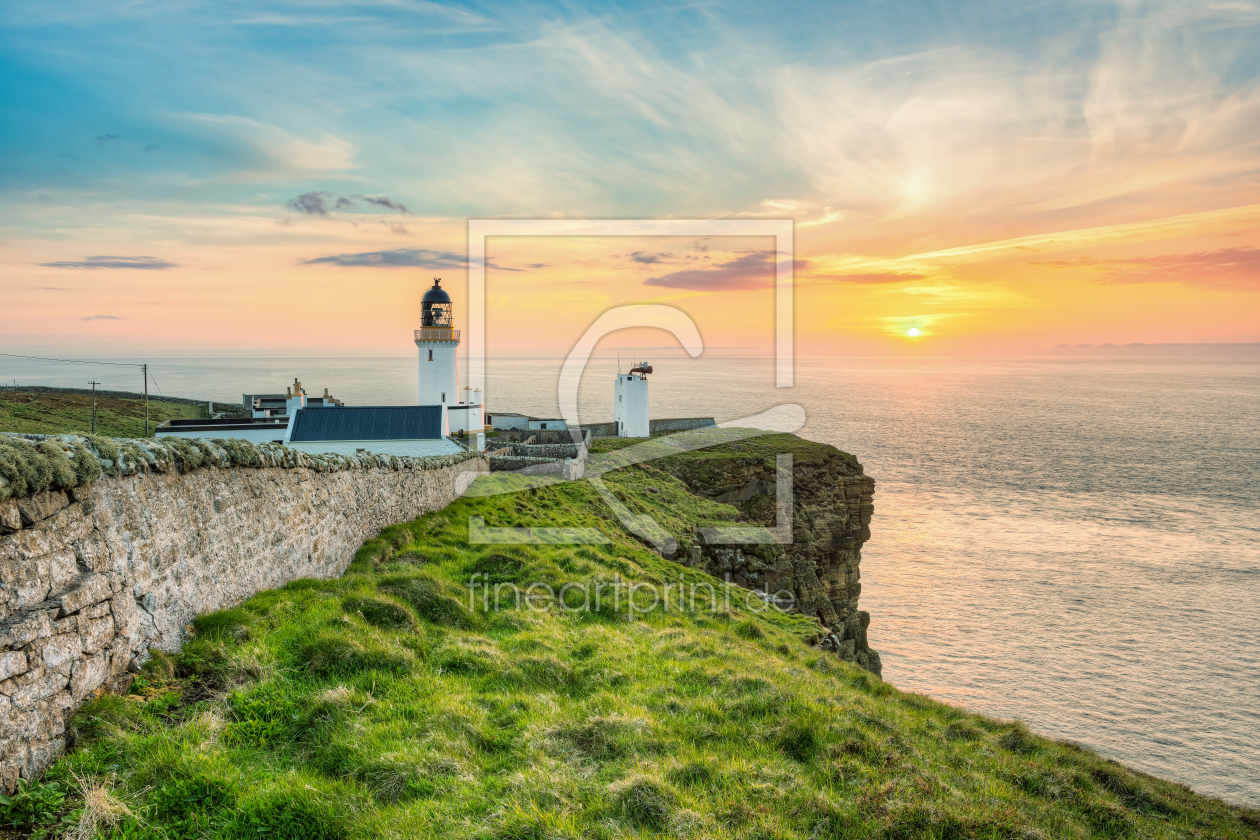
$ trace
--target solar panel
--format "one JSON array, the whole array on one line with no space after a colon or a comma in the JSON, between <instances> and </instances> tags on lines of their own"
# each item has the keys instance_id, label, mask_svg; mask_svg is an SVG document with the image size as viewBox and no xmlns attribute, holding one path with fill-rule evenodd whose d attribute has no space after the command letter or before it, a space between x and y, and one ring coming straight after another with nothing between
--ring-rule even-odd
<instances>
[{"instance_id":1,"label":"solar panel","mask_svg":"<svg viewBox=\"0 0 1260 840\"><path fill-rule=\"evenodd\" d=\"M391 440L429 440L442 438L441 406L408 406L303 408L296 413L291 442Z\"/></svg>"}]
</instances>

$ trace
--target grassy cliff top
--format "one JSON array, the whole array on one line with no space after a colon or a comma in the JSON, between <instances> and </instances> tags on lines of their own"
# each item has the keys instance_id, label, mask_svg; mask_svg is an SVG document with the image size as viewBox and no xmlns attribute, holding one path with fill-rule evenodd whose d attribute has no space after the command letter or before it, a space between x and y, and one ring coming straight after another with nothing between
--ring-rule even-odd
<instances>
[{"instance_id":1,"label":"grassy cliff top","mask_svg":"<svg viewBox=\"0 0 1260 840\"><path fill-rule=\"evenodd\" d=\"M751 430L733 429L705 429L671 435L676 440L703 440L707 437L713 438L715 443L691 451L669 455L664 459L671 473L688 472L702 480L707 474L728 470L733 464L755 463L773 466L777 455L790 453L797 466L833 465L845 475L862 475L864 469L854 456L831 445L809 440L790 433L757 433L753 436L731 441L722 440L723 436L749 435ZM599 456L646 444L646 449L661 439L606 438L592 441L591 452Z\"/></svg>"},{"instance_id":2,"label":"grassy cliff top","mask_svg":"<svg viewBox=\"0 0 1260 840\"><path fill-rule=\"evenodd\" d=\"M28 434L87 434L91 431L92 393L76 389L25 388L0 387L0 432L12 432ZM109 437L140 438L144 433L145 402L142 395L123 395L114 392L97 394L97 411L96 434ZM170 419L196 419L208 416L206 403L149 397L150 436L156 426Z\"/></svg>"},{"instance_id":3,"label":"grassy cliff top","mask_svg":"<svg viewBox=\"0 0 1260 840\"><path fill-rule=\"evenodd\" d=\"M826 838L1258 838L1260 815L1132 771L1080 748L1038 737L1017 723L990 719L904 692L805 644L818 625L802 617L754 611L741 589L727 596L718 581L652 554L618 528L588 482L462 499L446 509L389 529L365 545L342 580L300 582L258 595L237 609L202 617L179 656L155 655L126 697L101 696L72 720L69 751L28 798L59 784L76 793L39 813L95 827L100 836L192 838ZM638 511L666 521L731 518L735 509L700 499L683 506L677 479L645 466L608 474L603 480ZM584 527L606 541L582 546L468 544L470 516L490 527ZM650 609L627 621L626 585L672 585L672 607ZM534 582L567 593L572 610L515 608L514 590ZM599 608L577 608L596 583L605 586ZM700 596L679 606L678 585ZM471 576L499 588L467 590Z\"/></svg>"}]
</instances>

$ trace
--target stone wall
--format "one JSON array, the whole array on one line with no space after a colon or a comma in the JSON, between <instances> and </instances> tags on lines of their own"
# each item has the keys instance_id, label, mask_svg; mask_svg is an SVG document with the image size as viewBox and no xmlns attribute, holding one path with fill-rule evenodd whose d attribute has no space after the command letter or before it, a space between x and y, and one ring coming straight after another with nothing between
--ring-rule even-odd
<instances>
[{"instance_id":1,"label":"stone wall","mask_svg":"<svg viewBox=\"0 0 1260 840\"><path fill-rule=\"evenodd\" d=\"M510 443L493 450L493 454L497 456L514 456L522 458L543 459L553 460L567 458L579 458L579 446L575 444L542 444L538 445L516 444Z\"/></svg>"},{"instance_id":2,"label":"stone wall","mask_svg":"<svg viewBox=\"0 0 1260 840\"><path fill-rule=\"evenodd\" d=\"M495 472L506 471L517 471L530 468L530 474L561 474L563 461L553 458L516 456L516 455L491 453L488 458L491 471Z\"/></svg>"},{"instance_id":3,"label":"stone wall","mask_svg":"<svg viewBox=\"0 0 1260 840\"><path fill-rule=\"evenodd\" d=\"M706 428L711 428L717 425L715 419L711 417L702 418L665 418L649 419L649 431L652 435ZM614 437L614 422L602 423L584 424L584 428L588 429L594 437Z\"/></svg>"},{"instance_id":4,"label":"stone wall","mask_svg":"<svg viewBox=\"0 0 1260 840\"><path fill-rule=\"evenodd\" d=\"M661 418L650 420L649 430L651 434L660 434L668 432L674 432L705 428L711 428L717 425L714 418L708 417L704 418Z\"/></svg>"},{"instance_id":5,"label":"stone wall","mask_svg":"<svg viewBox=\"0 0 1260 840\"><path fill-rule=\"evenodd\" d=\"M342 574L360 545L384 527L449 505L477 474L490 470L485 457L473 452L437 459L404 459L385 456L315 459L278 447L256 447L258 466L202 467L181 473L176 461L152 460L130 474L106 475L83 485L0 501L0 665L0 781L10 791L19 776L31 779L63 751L65 722L76 707L97 692L125 685L151 648L172 651L179 647L194 616L231 606L258 592L304 577L329 578ZM143 444L146 452L162 451L150 441Z\"/></svg>"}]
</instances>

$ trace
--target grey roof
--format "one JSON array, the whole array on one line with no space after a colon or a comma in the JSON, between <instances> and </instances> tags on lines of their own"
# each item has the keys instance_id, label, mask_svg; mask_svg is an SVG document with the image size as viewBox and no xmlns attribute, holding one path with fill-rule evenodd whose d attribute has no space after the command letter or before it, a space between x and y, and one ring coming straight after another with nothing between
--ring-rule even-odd
<instances>
[{"instance_id":1,"label":"grey roof","mask_svg":"<svg viewBox=\"0 0 1260 840\"><path fill-rule=\"evenodd\" d=\"M293 442L381 440L429 440L442 438L442 406L395 406L319 408L302 408L296 414L290 439Z\"/></svg>"}]
</instances>

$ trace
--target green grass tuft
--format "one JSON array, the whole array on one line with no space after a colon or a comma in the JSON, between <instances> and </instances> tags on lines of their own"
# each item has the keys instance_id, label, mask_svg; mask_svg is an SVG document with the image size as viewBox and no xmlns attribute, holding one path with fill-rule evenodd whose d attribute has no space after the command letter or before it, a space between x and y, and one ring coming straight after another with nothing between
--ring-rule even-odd
<instances>
[{"instance_id":1,"label":"green grass tuft","mask_svg":"<svg viewBox=\"0 0 1260 840\"><path fill-rule=\"evenodd\" d=\"M676 797L668 787L658 780L647 776L634 776L611 785L609 791L612 795L624 819L632 825L657 830L663 829L667 824L672 810L675 806Z\"/></svg>"},{"instance_id":2,"label":"green grass tuft","mask_svg":"<svg viewBox=\"0 0 1260 840\"><path fill-rule=\"evenodd\" d=\"M386 629L412 629L416 623L414 618L408 610L395 602L380 598L368 597L347 597L342 600L342 608L348 612L359 615L369 624Z\"/></svg>"}]
</instances>

